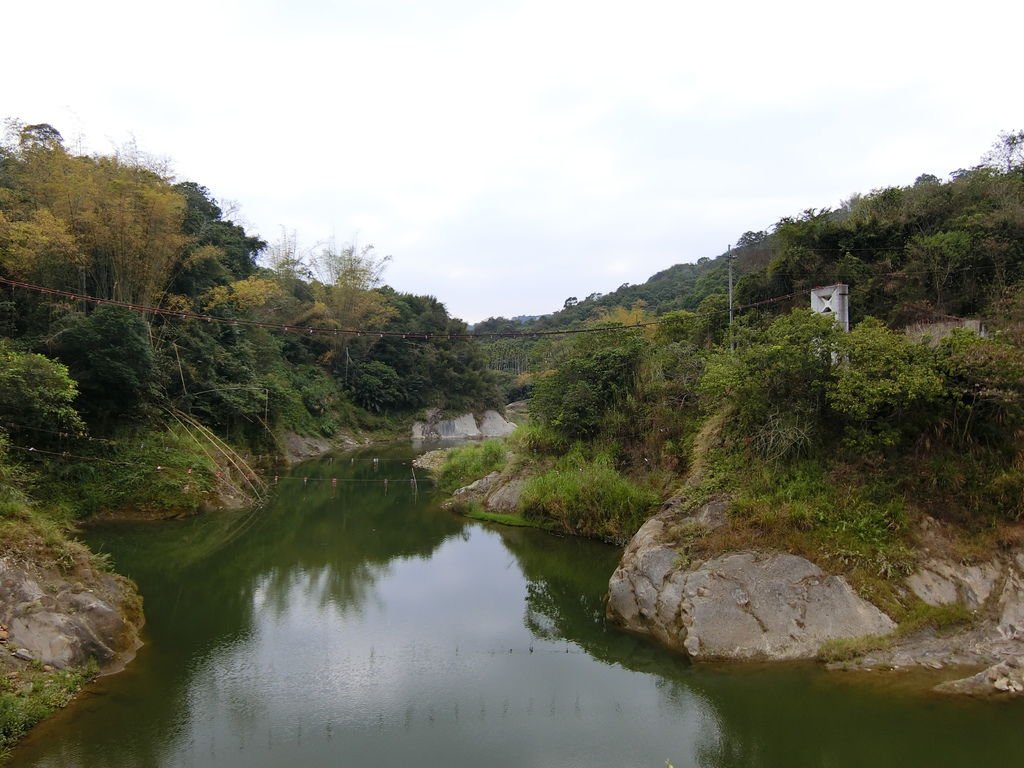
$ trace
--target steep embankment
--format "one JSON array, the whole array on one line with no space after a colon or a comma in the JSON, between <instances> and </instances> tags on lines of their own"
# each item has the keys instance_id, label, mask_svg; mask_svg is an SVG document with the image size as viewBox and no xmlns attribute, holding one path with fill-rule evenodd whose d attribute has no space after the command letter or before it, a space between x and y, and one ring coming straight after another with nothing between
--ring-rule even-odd
<instances>
[{"instance_id":1,"label":"steep embankment","mask_svg":"<svg viewBox=\"0 0 1024 768\"><path fill-rule=\"evenodd\" d=\"M139 644L139 631L143 625L142 601L132 582L105 569L105 564L80 543L68 539L61 530L24 505L6 502L0 524L0 715L0 755L34 724L68 702L81 686L98 673L115 670L131 659Z\"/></svg>"}]
</instances>

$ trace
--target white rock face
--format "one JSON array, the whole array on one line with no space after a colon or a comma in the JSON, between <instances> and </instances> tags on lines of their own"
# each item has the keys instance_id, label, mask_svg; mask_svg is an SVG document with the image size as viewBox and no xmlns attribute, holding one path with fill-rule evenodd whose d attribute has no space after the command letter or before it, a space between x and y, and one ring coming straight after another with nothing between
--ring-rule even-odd
<instances>
[{"instance_id":1,"label":"white rock face","mask_svg":"<svg viewBox=\"0 0 1024 768\"><path fill-rule=\"evenodd\" d=\"M1016 559L1017 568L1009 571L998 602L999 618L997 625L997 632L1006 640L1024 640L1024 562L1024 556L1018 555Z\"/></svg>"},{"instance_id":2,"label":"white rock face","mask_svg":"<svg viewBox=\"0 0 1024 768\"><path fill-rule=\"evenodd\" d=\"M413 424L411 437L415 440L440 440L506 436L515 430L516 425L506 421L497 411L489 410L484 413L478 422L474 415L467 413L452 419L440 419L437 411L429 412L427 421L418 421Z\"/></svg>"},{"instance_id":3,"label":"white rock face","mask_svg":"<svg viewBox=\"0 0 1024 768\"><path fill-rule=\"evenodd\" d=\"M489 410L484 412L479 424L479 431L483 437L503 437L509 435L516 430L516 425L508 421L496 411Z\"/></svg>"},{"instance_id":4,"label":"white rock face","mask_svg":"<svg viewBox=\"0 0 1024 768\"><path fill-rule=\"evenodd\" d=\"M643 526L628 547L609 584L608 618L631 631L649 634L696 659L779 660L814 658L825 641L890 633L896 628L893 621L871 604L859 597L842 577L827 575L807 559L786 553L732 552L695 566L685 564L670 543L671 517L657 516Z\"/></svg>"}]
</instances>

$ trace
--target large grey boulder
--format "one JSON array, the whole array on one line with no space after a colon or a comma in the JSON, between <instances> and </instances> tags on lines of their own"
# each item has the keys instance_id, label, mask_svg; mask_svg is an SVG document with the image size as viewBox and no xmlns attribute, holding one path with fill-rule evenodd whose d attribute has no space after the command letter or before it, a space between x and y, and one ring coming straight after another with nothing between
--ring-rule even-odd
<instances>
[{"instance_id":1,"label":"large grey boulder","mask_svg":"<svg viewBox=\"0 0 1024 768\"><path fill-rule=\"evenodd\" d=\"M0 624L7 626L6 644L32 659L59 668L82 665L94 657L102 666L111 663L120 654L134 652L137 641L137 629L122 612L120 603L126 599L126 582L111 575L91 572L86 575L94 586L86 587L79 581L73 583L50 572L34 570L15 563L10 558L0 558ZM46 589L41 588L40 581L45 581Z\"/></svg>"},{"instance_id":2,"label":"large grey boulder","mask_svg":"<svg viewBox=\"0 0 1024 768\"><path fill-rule=\"evenodd\" d=\"M478 428L483 437L504 437L509 435L516 430L516 425L508 421L500 414L496 411L492 410L485 411L479 422Z\"/></svg>"},{"instance_id":3,"label":"large grey boulder","mask_svg":"<svg viewBox=\"0 0 1024 768\"><path fill-rule=\"evenodd\" d=\"M652 635L661 642L696 659L781 660L814 658L825 641L892 633L895 623L870 603L860 598L842 577L826 574L810 561L792 554L748 551L728 553L695 566L687 563L672 545L673 532L681 524L701 524L696 517L681 520L672 512L648 520L631 542L609 583L608 617L628 630Z\"/></svg>"},{"instance_id":4,"label":"large grey boulder","mask_svg":"<svg viewBox=\"0 0 1024 768\"><path fill-rule=\"evenodd\" d=\"M523 489L526 482L525 478L513 478L492 491L485 501L486 508L492 512L508 514L516 511L519 505Z\"/></svg>"},{"instance_id":5,"label":"large grey boulder","mask_svg":"<svg viewBox=\"0 0 1024 768\"><path fill-rule=\"evenodd\" d=\"M466 503L482 499L494 486L500 477L500 472L495 471L473 482L454 491L451 499Z\"/></svg>"}]
</instances>

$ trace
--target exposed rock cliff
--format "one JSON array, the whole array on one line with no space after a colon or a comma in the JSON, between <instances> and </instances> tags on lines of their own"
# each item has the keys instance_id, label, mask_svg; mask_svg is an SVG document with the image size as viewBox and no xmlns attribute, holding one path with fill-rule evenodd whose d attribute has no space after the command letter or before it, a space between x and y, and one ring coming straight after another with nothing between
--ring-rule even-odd
<instances>
[{"instance_id":1,"label":"exposed rock cliff","mask_svg":"<svg viewBox=\"0 0 1024 768\"><path fill-rule=\"evenodd\" d=\"M417 440L436 440L499 437L508 436L517 426L505 420L497 411L486 410L479 419L472 414L464 414L455 418L444 419L438 410L430 410L427 415L427 420L414 422L412 429L412 439Z\"/></svg>"}]
</instances>

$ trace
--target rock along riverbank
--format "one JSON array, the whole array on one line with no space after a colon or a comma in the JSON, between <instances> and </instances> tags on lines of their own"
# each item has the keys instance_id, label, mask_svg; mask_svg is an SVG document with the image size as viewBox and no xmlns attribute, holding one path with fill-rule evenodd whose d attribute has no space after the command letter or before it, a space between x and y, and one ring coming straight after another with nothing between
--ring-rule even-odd
<instances>
[{"instance_id":1,"label":"rock along riverbank","mask_svg":"<svg viewBox=\"0 0 1024 768\"><path fill-rule=\"evenodd\" d=\"M701 562L691 562L681 554L680 539L696 528L712 529L726 524L726 502L718 501L686 513L673 504L643 525L626 548L619 565L610 580L607 613L613 623L629 631L647 635L695 660L787 660L816 658L825 643L870 638L875 649L852 660L830 665L831 669L890 670L917 668L972 667L979 673L938 687L938 692L1014 698L1024 692L1024 552L999 555L979 563L965 565L947 558L943 527L928 518L922 527L922 563L900 588L932 606L961 604L975 617L968 628L947 634L926 630L905 636L895 634L896 622L856 593L842 576L827 574L807 559L786 553L748 550L722 553Z\"/></svg>"}]
</instances>

